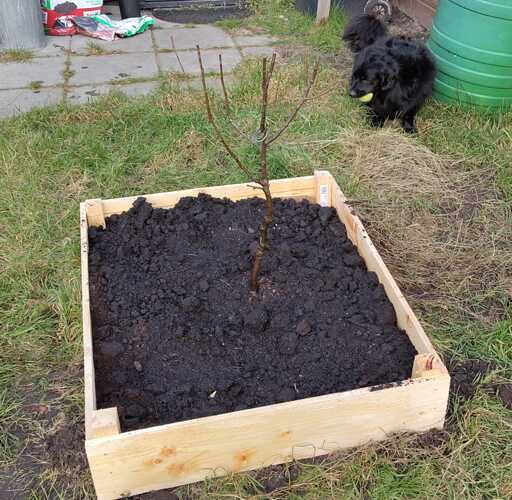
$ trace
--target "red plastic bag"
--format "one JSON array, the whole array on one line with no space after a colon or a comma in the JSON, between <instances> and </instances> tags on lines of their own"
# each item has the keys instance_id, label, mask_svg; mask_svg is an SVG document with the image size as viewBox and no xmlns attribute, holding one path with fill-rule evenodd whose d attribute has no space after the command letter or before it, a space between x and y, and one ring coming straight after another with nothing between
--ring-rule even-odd
<instances>
[{"instance_id":1,"label":"red plastic bag","mask_svg":"<svg viewBox=\"0 0 512 500\"><path fill-rule=\"evenodd\" d=\"M71 18L75 16L89 16L102 13L103 0L41 0L41 5L43 13L43 21L46 33L53 36L60 35L72 35L76 33L77 29Z\"/></svg>"}]
</instances>

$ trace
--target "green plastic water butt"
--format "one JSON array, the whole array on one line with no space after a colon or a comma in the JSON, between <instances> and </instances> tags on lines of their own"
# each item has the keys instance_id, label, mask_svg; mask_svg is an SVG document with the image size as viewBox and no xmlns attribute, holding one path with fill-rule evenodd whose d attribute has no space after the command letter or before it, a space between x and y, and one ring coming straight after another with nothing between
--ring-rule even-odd
<instances>
[{"instance_id":1,"label":"green plastic water butt","mask_svg":"<svg viewBox=\"0 0 512 500\"><path fill-rule=\"evenodd\" d=\"M439 73L434 86L434 95L438 100L472 105L481 107L504 108L512 106L512 0L440 0L438 6L428 45L435 56L438 64Z\"/></svg>"}]
</instances>

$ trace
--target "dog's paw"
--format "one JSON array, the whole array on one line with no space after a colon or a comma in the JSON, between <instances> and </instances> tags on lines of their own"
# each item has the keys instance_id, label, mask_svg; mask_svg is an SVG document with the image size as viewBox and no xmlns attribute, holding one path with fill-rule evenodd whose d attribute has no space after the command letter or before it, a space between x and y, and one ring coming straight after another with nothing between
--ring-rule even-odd
<instances>
[{"instance_id":1,"label":"dog's paw","mask_svg":"<svg viewBox=\"0 0 512 500\"><path fill-rule=\"evenodd\" d=\"M418 132L416 127L414 124L408 123L403 123L402 126L404 131L409 134L415 134Z\"/></svg>"}]
</instances>

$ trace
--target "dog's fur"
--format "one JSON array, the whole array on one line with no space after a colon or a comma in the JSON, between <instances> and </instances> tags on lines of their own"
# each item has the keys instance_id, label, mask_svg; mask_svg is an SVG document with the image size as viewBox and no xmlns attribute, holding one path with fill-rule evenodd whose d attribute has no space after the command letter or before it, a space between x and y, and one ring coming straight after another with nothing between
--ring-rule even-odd
<instances>
[{"instance_id":1,"label":"dog's fur","mask_svg":"<svg viewBox=\"0 0 512 500\"><path fill-rule=\"evenodd\" d=\"M356 53L376 42L380 38L387 36L387 30L381 21L369 15L364 15L355 18L348 24L343 34L343 39L347 44L352 52Z\"/></svg>"},{"instance_id":2,"label":"dog's fur","mask_svg":"<svg viewBox=\"0 0 512 500\"><path fill-rule=\"evenodd\" d=\"M370 93L375 94L367 106L371 108L373 125L381 127L387 119L399 118L405 131L411 133L416 132L415 115L432 92L433 83L436 75L436 64L428 48L422 42L389 36L383 24L370 16L366 15L355 19L346 27L343 38L355 54L353 69L350 85L350 96L358 98Z\"/></svg>"}]
</instances>

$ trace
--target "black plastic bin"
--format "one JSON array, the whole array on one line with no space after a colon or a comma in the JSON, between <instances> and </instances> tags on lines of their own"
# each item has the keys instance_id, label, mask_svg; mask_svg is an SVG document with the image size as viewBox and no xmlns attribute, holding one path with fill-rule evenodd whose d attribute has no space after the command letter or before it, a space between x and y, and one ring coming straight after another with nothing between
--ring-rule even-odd
<instances>
[{"instance_id":1,"label":"black plastic bin","mask_svg":"<svg viewBox=\"0 0 512 500\"><path fill-rule=\"evenodd\" d=\"M140 8L138 0L120 0L119 5L121 13L121 17L124 19L134 17L140 17Z\"/></svg>"}]
</instances>

